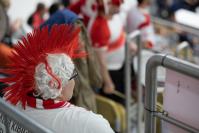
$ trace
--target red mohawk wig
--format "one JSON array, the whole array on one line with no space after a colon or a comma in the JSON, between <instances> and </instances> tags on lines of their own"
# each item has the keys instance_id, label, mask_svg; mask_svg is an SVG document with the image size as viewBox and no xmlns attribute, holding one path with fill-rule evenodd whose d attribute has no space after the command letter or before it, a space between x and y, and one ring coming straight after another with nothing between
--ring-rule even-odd
<instances>
[{"instance_id":1,"label":"red mohawk wig","mask_svg":"<svg viewBox=\"0 0 199 133\"><path fill-rule=\"evenodd\" d=\"M28 34L26 38L23 37L22 41L17 44L15 48L14 56L10 57L12 62L13 63L9 65L9 69L4 70L1 72L6 74L11 75L11 77L0 79L0 81L11 85L3 90L4 96L10 102L15 105L20 101L21 101L24 108L27 102L27 94L35 90L35 81L34 77L35 71L35 67L40 63L45 63L46 61L47 54L56 54L63 53L72 58L76 58L85 56L85 53L80 51L79 42L79 35L80 29L67 25L63 24L61 25L55 25L50 28L46 27L41 29L37 29L33 31L33 33Z\"/></svg>"}]
</instances>

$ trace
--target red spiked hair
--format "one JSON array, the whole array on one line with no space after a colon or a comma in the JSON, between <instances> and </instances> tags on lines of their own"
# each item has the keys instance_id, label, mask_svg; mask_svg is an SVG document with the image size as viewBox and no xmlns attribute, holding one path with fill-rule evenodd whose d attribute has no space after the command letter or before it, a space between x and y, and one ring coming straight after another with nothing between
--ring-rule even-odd
<instances>
[{"instance_id":1,"label":"red spiked hair","mask_svg":"<svg viewBox=\"0 0 199 133\"><path fill-rule=\"evenodd\" d=\"M34 33L27 34L27 38L23 37L21 42L18 43L15 48L14 56L10 57L12 64L9 65L9 69L3 70L1 72L12 76L2 79L0 81L11 85L3 90L4 95L6 99L15 105L20 101L21 101L24 108L27 102L27 93L34 91L35 87L35 78L34 80L35 69L38 64L46 61L47 54L54 54L63 53L67 55L72 58L76 58L85 56L85 53L80 51L79 42L79 35L80 29L67 25L64 24L60 25L55 25L50 28L46 27L41 29L37 29L32 32Z\"/></svg>"}]
</instances>

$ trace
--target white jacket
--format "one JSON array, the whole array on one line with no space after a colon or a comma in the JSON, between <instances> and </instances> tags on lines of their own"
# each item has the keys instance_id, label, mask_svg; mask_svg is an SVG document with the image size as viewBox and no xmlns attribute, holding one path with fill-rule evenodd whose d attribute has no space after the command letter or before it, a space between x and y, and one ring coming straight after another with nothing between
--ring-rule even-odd
<instances>
[{"instance_id":1,"label":"white jacket","mask_svg":"<svg viewBox=\"0 0 199 133\"><path fill-rule=\"evenodd\" d=\"M36 109L30 107L26 107L26 110L20 110L23 112L46 127L54 131L56 132L54 133L114 133L114 132L111 128L107 120L106 120L100 115L94 114L93 112L85 110L84 108L78 107L71 105L72 106L60 108L44 110Z\"/></svg>"}]
</instances>

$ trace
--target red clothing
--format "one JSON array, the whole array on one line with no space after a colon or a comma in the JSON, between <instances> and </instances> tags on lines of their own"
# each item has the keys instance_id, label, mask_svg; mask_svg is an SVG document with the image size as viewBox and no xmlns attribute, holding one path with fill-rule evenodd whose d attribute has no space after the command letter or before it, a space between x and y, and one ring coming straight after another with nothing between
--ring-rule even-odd
<instances>
[{"instance_id":1,"label":"red clothing","mask_svg":"<svg viewBox=\"0 0 199 133\"><path fill-rule=\"evenodd\" d=\"M151 26L151 22L149 14L144 14L145 20L145 21L138 26L138 29L141 30L145 30L145 37L148 36L150 36L146 34L152 34L152 31L150 31L151 29L150 30ZM154 41L150 39L152 38L148 37L149 38L145 40L147 44L146 43L146 48L153 48L154 44Z\"/></svg>"},{"instance_id":2,"label":"red clothing","mask_svg":"<svg viewBox=\"0 0 199 133\"><path fill-rule=\"evenodd\" d=\"M81 7L85 4L86 0L79 0L79 1L73 4L72 4L68 7L69 9L77 14L80 14L81 12Z\"/></svg>"},{"instance_id":3,"label":"red clothing","mask_svg":"<svg viewBox=\"0 0 199 133\"><path fill-rule=\"evenodd\" d=\"M33 28L38 28L44 21L44 20L40 14L39 12L35 12L32 17L33 17L32 20L33 18L33 23L32 24Z\"/></svg>"},{"instance_id":4,"label":"red clothing","mask_svg":"<svg viewBox=\"0 0 199 133\"><path fill-rule=\"evenodd\" d=\"M9 47L4 44L1 44L0 42L0 67L6 67L8 63L10 63L9 57L13 55L12 53L13 49Z\"/></svg>"},{"instance_id":5,"label":"red clothing","mask_svg":"<svg viewBox=\"0 0 199 133\"><path fill-rule=\"evenodd\" d=\"M96 18L91 25L90 30L90 36L94 47L99 48L103 47L107 47L109 52L113 51L117 49L123 45L124 45L125 39L125 35L124 31L123 26L122 24L115 23L116 19L109 20L102 16L97 16ZM110 23L111 24L115 25L114 24L119 27L117 33L110 27ZM116 38L113 36L117 36ZM115 39L112 39L113 38Z\"/></svg>"},{"instance_id":6,"label":"red clothing","mask_svg":"<svg viewBox=\"0 0 199 133\"><path fill-rule=\"evenodd\" d=\"M98 16L95 21L94 21L90 31L90 35L92 42L93 46L99 48L106 46L107 46L108 42L109 44L109 39L111 35L110 34L112 33L110 33L107 21L108 20L104 17Z\"/></svg>"},{"instance_id":7,"label":"red clothing","mask_svg":"<svg viewBox=\"0 0 199 133\"><path fill-rule=\"evenodd\" d=\"M73 4L72 4L68 7L69 9L77 14L82 16L83 17L83 21L85 25L86 26L87 26L90 19L94 14L96 10L96 8L95 1L93 0L94 1L90 0L79 0L79 1Z\"/></svg>"},{"instance_id":8,"label":"red clothing","mask_svg":"<svg viewBox=\"0 0 199 133\"><path fill-rule=\"evenodd\" d=\"M91 19L91 20L88 27L90 35L92 42L93 47L98 48L105 48L106 52L105 58L109 70L119 70L123 65L125 57L125 48L124 50L125 42L125 34L123 26L124 26L123 21L121 21L120 15L115 14L111 19L107 19L106 17L102 16L97 16Z\"/></svg>"}]
</instances>

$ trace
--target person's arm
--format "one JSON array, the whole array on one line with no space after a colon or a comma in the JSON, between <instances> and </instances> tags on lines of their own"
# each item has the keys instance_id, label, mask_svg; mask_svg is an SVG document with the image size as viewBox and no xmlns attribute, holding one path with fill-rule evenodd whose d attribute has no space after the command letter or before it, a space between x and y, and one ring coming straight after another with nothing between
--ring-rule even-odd
<instances>
[{"instance_id":1,"label":"person's arm","mask_svg":"<svg viewBox=\"0 0 199 133\"><path fill-rule=\"evenodd\" d=\"M136 54L138 49L137 44L133 41L132 40L129 44L130 53L133 55L135 55Z\"/></svg>"},{"instance_id":2,"label":"person's arm","mask_svg":"<svg viewBox=\"0 0 199 133\"><path fill-rule=\"evenodd\" d=\"M95 49L97 56L99 60L100 68L102 76L104 82L103 91L108 94L114 93L113 92L115 89L115 87L108 71L107 64L107 63L105 59L106 53L106 47L102 47L104 48L97 48Z\"/></svg>"},{"instance_id":3,"label":"person's arm","mask_svg":"<svg viewBox=\"0 0 199 133\"><path fill-rule=\"evenodd\" d=\"M113 92L115 88L111 78L108 71L106 59L108 44L110 37L110 33L107 19L105 17L101 16L100 16L94 20L90 30L90 35L92 42L92 44L95 49L97 57L99 61L100 69L103 80L103 84L104 84L103 88L104 92L109 94Z\"/></svg>"},{"instance_id":4,"label":"person's arm","mask_svg":"<svg viewBox=\"0 0 199 133\"><path fill-rule=\"evenodd\" d=\"M145 18L143 22L141 23L140 24L138 27L139 30L141 30L141 35L142 41L144 45L143 46L148 49L150 49L154 46L155 40L153 25L152 26L150 15L148 14L142 13L143 17Z\"/></svg>"}]
</instances>

